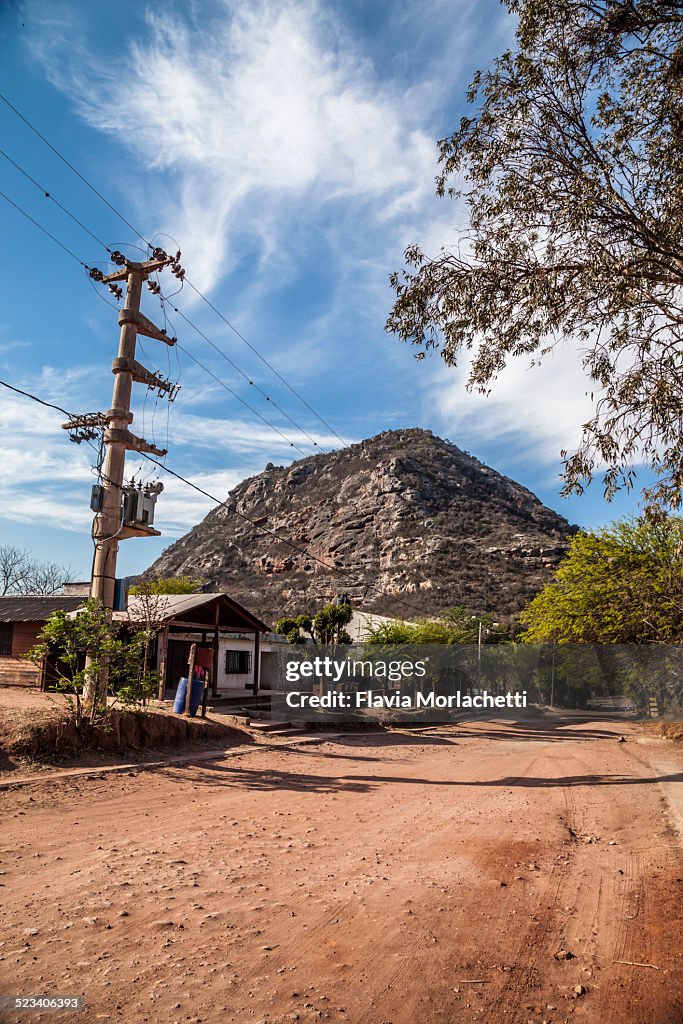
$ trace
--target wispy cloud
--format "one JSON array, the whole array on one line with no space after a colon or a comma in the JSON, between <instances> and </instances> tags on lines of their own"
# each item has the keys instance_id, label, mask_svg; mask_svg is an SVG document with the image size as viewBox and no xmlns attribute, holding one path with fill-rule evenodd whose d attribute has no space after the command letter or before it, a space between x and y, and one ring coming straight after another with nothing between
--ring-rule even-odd
<instances>
[{"instance_id":1,"label":"wispy cloud","mask_svg":"<svg viewBox=\"0 0 683 1024\"><path fill-rule=\"evenodd\" d=\"M418 210L432 190L435 145L433 137L421 126L423 111L391 81L383 81L331 11L314 2L259 3L208 5L200 21L159 9L146 16L146 31L114 60L89 51L85 41L75 45L67 24L57 25L54 10L42 17L46 29L35 44L55 86L65 89L87 122L133 149L146 167L168 174L173 187L145 196L146 209L155 208L157 222L182 240L197 280L206 288L239 257L241 233L259 234L263 254L286 270L287 258L279 244L290 222L316 206L353 199L357 217L364 202L366 214L379 222Z\"/></svg>"},{"instance_id":2,"label":"wispy cloud","mask_svg":"<svg viewBox=\"0 0 683 1024\"><path fill-rule=\"evenodd\" d=\"M514 358L501 373L488 395L467 391L466 384L469 371L469 360L465 359L456 369L446 368L441 361L427 372L432 381L433 397L442 430L459 443L476 451L493 442L504 448L509 465L554 467L559 470L561 449L571 450L580 440L582 424L590 418L593 405L590 394L595 386L582 367L580 354L570 344L558 344L538 365L531 365L528 359Z\"/></svg>"},{"instance_id":3,"label":"wispy cloud","mask_svg":"<svg viewBox=\"0 0 683 1024\"><path fill-rule=\"evenodd\" d=\"M86 532L92 517L88 507L90 487L96 480L92 470L97 461L97 444L71 444L61 426L63 415L3 389L0 411L0 429L3 439L0 479L4 517L15 522L45 524L71 531ZM167 461L170 467L220 500L243 478L260 472L269 459L285 464L301 455L265 426L261 429L240 418L210 417L183 410L173 417L174 445ZM127 464L127 476L159 477L166 488L159 504L159 515L166 533L178 535L194 525L215 503L145 459L130 453ZM26 390L62 404L69 395L65 408L83 409L92 373L86 368L66 375L65 381L50 367L44 367L32 378L25 377L20 383ZM162 446L165 441L165 416L160 412L153 419L151 407L143 418L140 407L132 428ZM319 433L320 447L332 447L333 438ZM303 444L301 435L294 435Z\"/></svg>"}]
</instances>

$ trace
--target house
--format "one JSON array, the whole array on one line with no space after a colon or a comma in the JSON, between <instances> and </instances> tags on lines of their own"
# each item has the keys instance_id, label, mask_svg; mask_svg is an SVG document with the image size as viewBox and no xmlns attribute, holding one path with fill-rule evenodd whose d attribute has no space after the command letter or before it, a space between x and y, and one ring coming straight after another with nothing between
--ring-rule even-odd
<instances>
[{"instance_id":1,"label":"house","mask_svg":"<svg viewBox=\"0 0 683 1024\"><path fill-rule=\"evenodd\" d=\"M272 645L282 639L271 633L262 621L224 593L199 593L178 595L136 595L129 597L127 611L114 613L114 619L131 628L153 627L157 634L152 652L153 664L160 674L165 698L173 697L180 677L186 676L191 645L197 643L199 663L210 669L211 696L249 692L255 695L263 688L270 688L270 656Z\"/></svg>"},{"instance_id":2,"label":"house","mask_svg":"<svg viewBox=\"0 0 683 1024\"><path fill-rule=\"evenodd\" d=\"M397 623L400 621L395 618L369 612L365 612L354 609L352 618L345 628L349 634L353 643L362 643L366 640L369 633L381 626Z\"/></svg>"},{"instance_id":3,"label":"house","mask_svg":"<svg viewBox=\"0 0 683 1024\"><path fill-rule=\"evenodd\" d=\"M152 649L152 664L160 673L163 683L163 697L173 697L180 676L187 675L190 644L197 643L203 664L210 669L211 695L257 693L263 687L270 688L270 653L273 645L285 639L270 633L263 622L223 592L179 595L130 596L127 611L113 613L114 620L132 629L148 626L157 633ZM88 597L81 584L77 593L47 597L39 596L0 597L0 685L49 686L54 673L50 660L40 667L20 658L37 642L40 631L51 614L59 609L73 616Z\"/></svg>"},{"instance_id":4,"label":"house","mask_svg":"<svg viewBox=\"0 0 683 1024\"><path fill-rule=\"evenodd\" d=\"M83 597L74 595L36 596L24 596L13 595L0 597L0 685L41 686L46 666L37 666L19 657L31 649L37 642L40 631L51 614L55 611L74 612L83 602Z\"/></svg>"}]
</instances>

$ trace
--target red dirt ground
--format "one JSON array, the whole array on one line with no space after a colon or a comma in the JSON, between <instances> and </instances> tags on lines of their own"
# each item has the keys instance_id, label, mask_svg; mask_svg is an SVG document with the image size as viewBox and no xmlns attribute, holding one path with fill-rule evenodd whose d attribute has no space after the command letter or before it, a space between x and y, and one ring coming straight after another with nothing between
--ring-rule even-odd
<instances>
[{"instance_id":1,"label":"red dirt ground","mask_svg":"<svg viewBox=\"0 0 683 1024\"><path fill-rule=\"evenodd\" d=\"M311 746L249 749L242 755L151 771L41 783L0 793L4 821L0 852L5 910L0 960L0 992L84 995L85 1013L7 1014L3 1019L144 1024L321 1021L375 1024L478 1022L489 1024L681 1024L683 1014L682 850L674 812L667 800L683 764L681 750L663 739L640 743L636 729L616 722L481 723L411 735L350 735Z\"/></svg>"}]
</instances>

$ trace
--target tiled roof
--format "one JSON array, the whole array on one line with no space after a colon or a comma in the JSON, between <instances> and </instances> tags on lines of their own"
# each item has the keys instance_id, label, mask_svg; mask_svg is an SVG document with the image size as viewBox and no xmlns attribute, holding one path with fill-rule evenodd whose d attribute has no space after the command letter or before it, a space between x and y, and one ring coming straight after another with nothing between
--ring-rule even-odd
<instances>
[{"instance_id":1,"label":"tiled roof","mask_svg":"<svg viewBox=\"0 0 683 1024\"><path fill-rule=\"evenodd\" d=\"M60 610L67 612L74 611L82 605L86 599L78 596L65 596L61 595L47 596L28 595L28 596L11 595L0 597L0 622L43 622L55 611Z\"/></svg>"}]
</instances>

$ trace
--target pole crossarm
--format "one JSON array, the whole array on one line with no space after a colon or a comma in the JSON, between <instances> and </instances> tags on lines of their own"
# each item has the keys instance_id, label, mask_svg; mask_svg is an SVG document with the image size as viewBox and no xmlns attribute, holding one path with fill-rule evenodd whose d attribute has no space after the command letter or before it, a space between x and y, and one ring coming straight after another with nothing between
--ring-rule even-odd
<instances>
[{"instance_id":1,"label":"pole crossarm","mask_svg":"<svg viewBox=\"0 0 683 1024\"><path fill-rule=\"evenodd\" d=\"M130 373L134 381L145 384L149 388L159 392L158 394L167 393L170 401L174 399L178 390L178 385L147 369L135 359L124 357L118 357L113 360L112 368L113 374L124 372Z\"/></svg>"},{"instance_id":2,"label":"pole crossarm","mask_svg":"<svg viewBox=\"0 0 683 1024\"><path fill-rule=\"evenodd\" d=\"M163 269L174 261L174 257L170 256L162 260L154 259L142 262L126 261L125 265L118 270L102 278L102 283L106 283L127 280L129 273L139 273L144 281L149 274Z\"/></svg>"},{"instance_id":3,"label":"pole crossarm","mask_svg":"<svg viewBox=\"0 0 683 1024\"><path fill-rule=\"evenodd\" d=\"M119 314L118 321L120 326L131 325L135 327L137 332L146 336L162 342L171 347L176 344L176 338L169 337L164 330L157 327L143 314L138 310L127 309L123 308Z\"/></svg>"},{"instance_id":4,"label":"pole crossarm","mask_svg":"<svg viewBox=\"0 0 683 1024\"><path fill-rule=\"evenodd\" d=\"M158 448L144 439L137 436L126 429L109 427L105 433L105 443L110 445L113 444L123 444L127 450L133 451L150 453L162 458L167 454L167 450Z\"/></svg>"},{"instance_id":5,"label":"pole crossarm","mask_svg":"<svg viewBox=\"0 0 683 1024\"><path fill-rule=\"evenodd\" d=\"M71 416L67 422L62 424L62 428L69 431L82 428L106 426L107 422L107 414L100 412Z\"/></svg>"}]
</instances>

